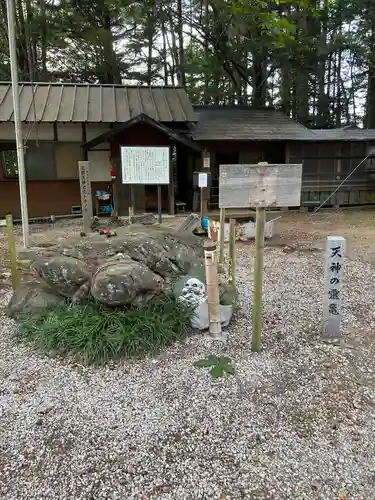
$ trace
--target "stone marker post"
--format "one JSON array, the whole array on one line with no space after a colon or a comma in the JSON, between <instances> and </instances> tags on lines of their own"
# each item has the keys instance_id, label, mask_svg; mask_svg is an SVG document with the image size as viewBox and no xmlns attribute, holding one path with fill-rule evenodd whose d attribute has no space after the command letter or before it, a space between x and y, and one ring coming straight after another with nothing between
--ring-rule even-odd
<instances>
[{"instance_id":1,"label":"stone marker post","mask_svg":"<svg viewBox=\"0 0 375 500\"><path fill-rule=\"evenodd\" d=\"M324 295L323 340L333 340L341 337L341 331L340 327L341 321L342 295L342 287L344 266L345 238L341 237L331 236L327 237L325 253L325 278Z\"/></svg>"},{"instance_id":2,"label":"stone marker post","mask_svg":"<svg viewBox=\"0 0 375 500\"><path fill-rule=\"evenodd\" d=\"M11 266L11 273L12 285L14 291L17 287L18 281L17 253L16 249L13 228L13 218L11 214L7 214L6 217L7 235L8 239L9 257L10 262Z\"/></svg>"},{"instance_id":3,"label":"stone marker post","mask_svg":"<svg viewBox=\"0 0 375 500\"><path fill-rule=\"evenodd\" d=\"M91 227L93 215L92 192L91 186L90 163L87 161L78 161L79 177L81 197L81 203L83 219L83 229L85 233L91 232Z\"/></svg>"}]
</instances>

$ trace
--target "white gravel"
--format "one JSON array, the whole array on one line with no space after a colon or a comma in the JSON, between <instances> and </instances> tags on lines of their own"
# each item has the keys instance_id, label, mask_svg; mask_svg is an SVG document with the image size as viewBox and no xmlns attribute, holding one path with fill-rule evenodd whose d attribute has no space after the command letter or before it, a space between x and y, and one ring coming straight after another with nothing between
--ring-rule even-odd
<instances>
[{"instance_id":1,"label":"white gravel","mask_svg":"<svg viewBox=\"0 0 375 500\"><path fill-rule=\"evenodd\" d=\"M195 499L269 499L288 500L375 499L375 494L375 352L373 338L375 290L371 286L375 278L374 268L360 262L349 261L346 268L345 345L329 346L321 342L319 336L322 311L322 253L309 251L285 253L279 248L265 248L265 323L262 354L253 354L250 349L252 244L238 248L238 273L241 307L236 323L228 329L229 336L226 346L198 335L170 349L155 360L127 362L100 369L88 368L43 356L14 342L14 323L3 316L0 320L0 500L67 499ZM236 376L213 381L206 369L195 369L192 362L208 355L223 352L236 363Z\"/></svg>"}]
</instances>

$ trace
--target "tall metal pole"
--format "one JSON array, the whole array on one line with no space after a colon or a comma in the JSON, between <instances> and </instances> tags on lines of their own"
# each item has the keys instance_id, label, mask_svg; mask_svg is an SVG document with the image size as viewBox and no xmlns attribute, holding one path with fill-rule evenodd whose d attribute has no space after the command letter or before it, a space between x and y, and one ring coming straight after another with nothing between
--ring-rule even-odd
<instances>
[{"instance_id":1,"label":"tall metal pole","mask_svg":"<svg viewBox=\"0 0 375 500\"><path fill-rule=\"evenodd\" d=\"M24 156L24 151L22 131L22 126L20 116L20 106L19 95L18 72L16 44L15 29L15 13L13 0L6 0L7 10L8 33L11 74L13 102L13 106L15 130L17 154L20 197L21 214L23 234L23 245L27 249L29 241L29 227L26 182Z\"/></svg>"}]
</instances>

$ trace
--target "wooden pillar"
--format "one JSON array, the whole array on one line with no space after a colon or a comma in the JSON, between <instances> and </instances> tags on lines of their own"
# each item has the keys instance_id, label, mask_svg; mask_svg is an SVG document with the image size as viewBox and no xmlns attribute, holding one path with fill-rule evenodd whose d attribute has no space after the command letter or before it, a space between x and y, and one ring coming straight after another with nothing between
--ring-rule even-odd
<instances>
[{"instance_id":1,"label":"wooden pillar","mask_svg":"<svg viewBox=\"0 0 375 500\"><path fill-rule=\"evenodd\" d=\"M287 142L286 141L285 148L285 163L288 164L290 163L290 144Z\"/></svg>"},{"instance_id":2,"label":"wooden pillar","mask_svg":"<svg viewBox=\"0 0 375 500\"><path fill-rule=\"evenodd\" d=\"M341 145L340 143L336 149L336 153L338 157L334 160L334 164L333 167L336 175L335 176L336 182L337 180L339 184L340 183L341 175ZM339 206L343 204L343 193L339 190L335 195L333 201L332 199L332 203L337 207L335 208L339 208Z\"/></svg>"},{"instance_id":3,"label":"wooden pillar","mask_svg":"<svg viewBox=\"0 0 375 500\"><path fill-rule=\"evenodd\" d=\"M200 171L203 172L207 173L211 172L211 152L207 150L203 150L201 155L201 159L202 161ZM209 186L203 190L201 190L201 196L203 196L201 203L202 208L205 215L207 215L208 211L208 206L210 199L210 194L211 190Z\"/></svg>"},{"instance_id":4,"label":"wooden pillar","mask_svg":"<svg viewBox=\"0 0 375 500\"><path fill-rule=\"evenodd\" d=\"M168 187L168 195L169 215L175 215L175 173L178 167L177 148L174 144L170 149L170 181Z\"/></svg>"}]
</instances>

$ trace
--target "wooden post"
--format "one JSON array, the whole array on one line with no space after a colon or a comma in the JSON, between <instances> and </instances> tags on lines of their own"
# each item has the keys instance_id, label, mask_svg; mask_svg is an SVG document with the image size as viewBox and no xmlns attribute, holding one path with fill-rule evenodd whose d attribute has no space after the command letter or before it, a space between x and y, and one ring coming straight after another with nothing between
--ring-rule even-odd
<instances>
[{"instance_id":1,"label":"wooden post","mask_svg":"<svg viewBox=\"0 0 375 500\"><path fill-rule=\"evenodd\" d=\"M117 194L116 179L112 179L112 214L110 215L117 216L118 216L117 201Z\"/></svg>"},{"instance_id":2,"label":"wooden post","mask_svg":"<svg viewBox=\"0 0 375 500\"><path fill-rule=\"evenodd\" d=\"M222 264L224 260L224 249L225 221L225 208L221 208L220 211L220 218L219 239L219 263Z\"/></svg>"},{"instance_id":3,"label":"wooden post","mask_svg":"<svg viewBox=\"0 0 375 500\"><path fill-rule=\"evenodd\" d=\"M236 219L231 218L230 221L230 238L229 242L230 262L230 269L231 281L235 287L236 283Z\"/></svg>"},{"instance_id":4,"label":"wooden post","mask_svg":"<svg viewBox=\"0 0 375 500\"><path fill-rule=\"evenodd\" d=\"M174 183L175 179L175 172L177 168L177 148L174 144L170 149L170 181L168 187L169 215L175 215L175 187Z\"/></svg>"},{"instance_id":5,"label":"wooden post","mask_svg":"<svg viewBox=\"0 0 375 500\"><path fill-rule=\"evenodd\" d=\"M81 204L83 219L83 231L86 233L90 232L92 223L93 214L92 191L91 186L90 163L87 161L78 161L79 174L79 178L81 195Z\"/></svg>"},{"instance_id":6,"label":"wooden post","mask_svg":"<svg viewBox=\"0 0 375 500\"><path fill-rule=\"evenodd\" d=\"M212 337L220 337L222 332L221 327L221 315L217 266L217 258L216 245L209 241L205 245L204 251L205 257L205 265L207 289L209 322L209 332Z\"/></svg>"},{"instance_id":7,"label":"wooden post","mask_svg":"<svg viewBox=\"0 0 375 500\"><path fill-rule=\"evenodd\" d=\"M329 236L326 241L325 258L325 275L323 319L324 320L323 337L324 340L334 340L341 338L341 331L340 327L341 321L342 295L342 288L344 264L345 244L345 238L339 237Z\"/></svg>"},{"instance_id":8,"label":"wooden post","mask_svg":"<svg viewBox=\"0 0 375 500\"><path fill-rule=\"evenodd\" d=\"M162 198L161 185L157 185L157 191L158 209L158 220L159 224L162 224Z\"/></svg>"},{"instance_id":9,"label":"wooden post","mask_svg":"<svg viewBox=\"0 0 375 500\"><path fill-rule=\"evenodd\" d=\"M130 185L130 192L131 202L131 206L130 206L132 214L134 215L135 211L135 193L134 186L132 185Z\"/></svg>"},{"instance_id":10,"label":"wooden post","mask_svg":"<svg viewBox=\"0 0 375 500\"><path fill-rule=\"evenodd\" d=\"M200 217L202 222L203 222L204 212L204 203L203 196L204 192L203 189L205 189L201 187L200 190Z\"/></svg>"},{"instance_id":11,"label":"wooden post","mask_svg":"<svg viewBox=\"0 0 375 500\"><path fill-rule=\"evenodd\" d=\"M260 352L261 346L262 316L262 291L264 268L264 241L265 219L265 208L261 207L256 208L256 249L254 269L254 284L253 299L252 322L252 350L255 352Z\"/></svg>"},{"instance_id":12,"label":"wooden post","mask_svg":"<svg viewBox=\"0 0 375 500\"><path fill-rule=\"evenodd\" d=\"M6 217L7 234L8 240L9 256L11 271L12 287L14 291L18 283L17 257L14 237L13 230L13 223L12 214L8 214Z\"/></svg>"}]
</instances>

